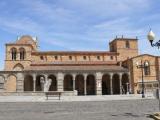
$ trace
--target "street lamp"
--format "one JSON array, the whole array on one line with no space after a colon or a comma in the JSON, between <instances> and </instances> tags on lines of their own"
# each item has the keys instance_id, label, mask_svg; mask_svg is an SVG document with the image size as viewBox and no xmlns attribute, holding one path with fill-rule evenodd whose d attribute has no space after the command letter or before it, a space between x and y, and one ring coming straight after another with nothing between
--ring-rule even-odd
<instances>
[{"instance_id":1,"label":"street lamp","mask_svg":"<svg viewBox=\"0 0 160 120\"><path fill-rule=\"evenodd\" d=\"M142 95L142 98L145 98L144 89L144 84L143 73L143 69L144 69L149 66L148 62L146 61L143 63L142 59L140 63L140 65L138 61L136 64L137 69L141 69L142 77L142 93L141 91Z\"/></svg>"},{"instance_id":2,"label":"street lamp","mask_svg":"<svg viewBox=\"0 0 160 120\"><path fill-rule=\"evenodd\" d=\"M151 28L147 36L148 40L149 40L152 47L158 47L159 50L160 46L160 40L156 41L158 42L153 43L153 42L155 38L155 34L152 32ZM159 86L157 90L158 90L157 93L158 91L157 96L159 100L159 111L160 109L160 95L159 97L160 89L160 80L158 80L158 86Z\"/></svg>"},{"instance_id":3,"label":"street lamp","mask_svg":"<svg viewBox=\"0 0 160 120\"><path fill-rule=\"evenodd\" d=\"M155 35L152 31L151 28L147 36L147 37L152 47L158 47L159 50L160 46L160 40L156 41L158 42L153 43L154 39L155 39Z\"/></svg>"}]
</instances>

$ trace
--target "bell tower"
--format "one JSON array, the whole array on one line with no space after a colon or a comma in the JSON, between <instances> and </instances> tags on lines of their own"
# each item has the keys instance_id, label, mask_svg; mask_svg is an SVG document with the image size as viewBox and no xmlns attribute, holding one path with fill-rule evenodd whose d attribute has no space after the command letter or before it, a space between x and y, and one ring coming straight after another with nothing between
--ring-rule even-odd
<instances>
[{"instance_id":1,"label":"bell tower","mask_svg":"<svg viewBox=\"0 0 160 120\"><path fill-rule=\"evenodd\" d=\"M19 71L23 70L23 69L31 64L31 53L32 51L36 51L37 49L37 41L32 38L31 36L26 35L24 36L23 36L17 39L17 41L13 43L10 43L6 44L6 51L5 66L5 70L8 71Z\"/></svg>"},{"instance_id":2,"label":"bell tower","mask_svg":"<svg viewBox=\"0 0 160 120\"><path fill-rule=\"evenodd\" d=\"M136 38L123 38L123 36L120 38L116 38L112 41L109 43L110 49L111 52L115 52L119 53L119 56L117 56L117 60L119 61L123 61L130 58L134 57L138 55L138 39Z\"/></svg>"}]
</instances>

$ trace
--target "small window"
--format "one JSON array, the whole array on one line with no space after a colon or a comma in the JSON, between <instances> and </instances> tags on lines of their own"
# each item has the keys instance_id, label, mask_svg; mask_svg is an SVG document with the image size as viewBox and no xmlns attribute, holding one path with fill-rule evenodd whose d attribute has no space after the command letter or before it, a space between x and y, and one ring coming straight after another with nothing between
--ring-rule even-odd
<instances>
[{"instance_id":1,"label":"small window","mask_svg":"<svg viewBox=\"0 0 160 120\"><path fill-rule=\"evenodd\" d=\"M97 56L97 59L100 60L100 56Z\"/></svg>"},{"instance_id":2,"label":"small window","mask_svg":"<svg viewBox=\"0 0 160 120\"><path fill-rule=\"evenodd\" d=\"M154 88L158 88L158 83L154 83L153 86Z\"/></svg>"},{"instance_id":3,"label":"small window","mask_svg":"<svg viewBox=\"0 0 160 120\"><path fill-rule=\"evenodd\" d=\"M150 88L152 88L152 84L148 84L150 83L146 84L146 88L152 89Z\"/></svg>"},{"instance_id":4,"label":"small window","mask_svg":"<svg viewBox=\"0 0 160 120\"><path fill-rule=\"evenodd\" d=\"M113 60L113 56L110 56L110 59Z\"/></svg>"},{"instance_id":5,"label":"small window","mask_svg":"<svg viewBox=\"0 0 160 120\"><path fill-rule=\"evenodd\" d=\"M44 56L40 56L40 59L43 60L44 60Z\"/></svg>"},{"instance_id":6,"label":"small window","mask_svg":"<svg viewBox=\"0 0 160 120\"><path fill-rule=\"evenodd\" d=\"M72 56L69 56L69 59L72 60Z\"/></svg>"},{"instance_id":7,"label":"small window","mask_svg":"<svg viewBox=\"0 0 160 120\"><path fill-rule=\"evenodd\" d=\"M24 60L25 58L25 49L23 48L21 48L19 49L20 53L20 60Z\"/></svg>"},{"instance_id":8,"label":"small window","mask_svg":"<svg viewBox=\"0 0 160 120\"><path fill-rule=\"evenodd\" d=\"M144 64L147 63L148 66L145 66L144 69L144 74L146 75L150 75L150 65L148 61L145 61Z\"/></svg>"},{"instance_id":9,"label":"small window","mask_svg":"<svg viewBox=\"0 0 160 120\"><path fill-rule=\"evenodd\" d=\"M129 41L126 41L126 48L130 48L130 46Z\"/></svg>"},{"instance_id":10,"label":"small window","mask_svg":"<svg viewBox=\"0 0 160 120\"><path fill-rule=\"evenodd\" d=\"M86 56L83 56L83 59L86 60Z\"/></svg>"},{"instance_id":11,"label":"small window","mask_svg":"<svg viewBox=\"0 0 160 120\"><path fill-rule=\"evenodd\" d=\"M12 59L12 60L16 60L17 55L17 51L16 48L13 48L11 49L11 53L12 57L11 55Z\"/></svg>"},{"instance_id":12,"label":"small window","mask_svg":"<svg viewBox=\"0 0 160 120\"><path fill-rule=\"evenodd\" d=\"M58 56L54 56L55 58L56 61L58 58Z\"/></svg>"}]
</instances>

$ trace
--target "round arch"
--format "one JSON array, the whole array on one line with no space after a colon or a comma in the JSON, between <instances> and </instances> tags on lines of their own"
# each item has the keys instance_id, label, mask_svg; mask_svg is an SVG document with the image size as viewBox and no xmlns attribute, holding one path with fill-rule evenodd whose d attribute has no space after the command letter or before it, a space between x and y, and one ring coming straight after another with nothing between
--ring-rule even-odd
<instances>
[{"instance_id":1,"label":"round arch","mask_svg":"<svg viewBox=\"0 0 160 120\"><path fill-rule=\"evenodd\" d=\"M30 75L26 75L24 78L24 91L33 91L33 77Z\"/></svg>"},{"instance_id":2,"label":"round arch","mask_svg":"<svg viewBox=\"0 0 160 120\"><path fill-rule=\"evenodd\" d=\"M41 79L45 79L44 75L37 75L36 78L36 91L43 91L43 85L41 84L43 84L41 80Z\"/></svg>"},{"instance_id":3,"label":"round arch","mask_svg":"<svg viewBox=\"0 0 160 120\"><path fill-rule=\"evenodd\" d=\"M107 95L111 93L110 82L110 75L108 74L104 74L102 77L102 95Z\"/></svg>"},{"instance_id":4,"label":"round arch","mask_svg":"<svg viewBox=\"0 0 160 120\"><path fill-rule=\"evenodd\" d=\"M17 58L17 49L14 47L13 47L10 49L11 57L12 60L16 60Z\"/></svg>"},{"instance_id":5,"label":"round arch","mask_svg":"<svg viewBox=\"0 0 160 120\"><path fill-rule=\"evenodd\" d=\"M86 90L87 94L88 95L96 95L96 85L95 76L91 74L90 73L87 77L86 84L86 88L87 92Z\"/></svg>"},{"instance_id":6,"label":"round arch","mask_svg":"<svg viewBox=\"0 0 160 120\"><path fill-rule=\"evenodd\" d=\"M129 75L125 73L122 75L122 94L127 94L125 93L129 92Z\"/></svg>"},{"instance_id":7,"label":"round arch","mask_svg":"<svg viewBox=\"0 0 160 120\"><path fill-rule=\"evenodd\" d=\"M26 52L24 48L22 46L20 49L19 47L20 59L20 60L24 60L25 58Z\"/></svg>"},{"instance_id":8,"label":"round arch","mask_svg":"<svg viewBox=\"0 0 160 120\"><path fill-rule=\"evenodd\" d=\"M119 74L114 74L112 77L112 82L113 94L120 94L120 79Z\"/></svg>"},{"instance_id":9,"label":"round arch","mask_svg":"<svg viewBox=\"0 0 160 120\"><path fill-rule=\"evenodd\" d=\"M13 71L22 71L24 68L22 64L19 63L17 64L13 67Z\"/></svg>"},{"instance_id":10,"label":"round arch","mask_svg":"<svg viewBox=\"0 0 160 120\"><path fill-rule=\"evenodd\" d=\"M77 76L76 74L75 83L75 88L77 91L79 96L80 95L84 95L84 76L82 74L78 74Z\"/></svg>"},{"instance_id":11,"label":"round arch","mask_svg":"<svg viewBox=\"0 0 160 120\"><path fill-rule=\"evenodd\" d=\"M73 91L73 76L69 74L66 74L64 77L63 85L64 91Z\"/></svg>"},{"instance_id":12,"label":"round arch","mask_svg":"<svg viewBox=\"0 0 160 120\"><path fill-rule=\"evenodd\" d=\"M55 75L49 75L48 78L49 79L53 80L52 81L51 85L49 89L49 91L57 91L57 80Z\"/></svg>"}]
</instances>

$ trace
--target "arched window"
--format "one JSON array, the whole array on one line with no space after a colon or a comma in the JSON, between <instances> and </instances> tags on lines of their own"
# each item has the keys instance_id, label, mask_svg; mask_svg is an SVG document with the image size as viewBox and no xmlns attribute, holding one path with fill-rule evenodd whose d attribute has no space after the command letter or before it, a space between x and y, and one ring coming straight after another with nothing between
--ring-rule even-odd
<instances>
[{"instance_id":1,"label":"arched window","mask_svg":"<svg viewBox=\"0 0 160 120\"><path fill-rule=\"evenodd\" d=\"M16 48L12 48L11 50L11 54L12 60L16 60L17 55L17 51Z\"/></svg>"},{"instance_id":2,"label":"arched window","mask_svg":"<svg viewBox=\"0 0 160 120\"><path fill-rule=\"evenodd\" d=\"M24 60L25 58L25 49L23 48L21 48L19 49L20 53L20 60Z\"/></svg>"},{"instance_id":3,"label":"arched window","mask_svg":"<svg viewBox=\"0 0 160 120\"><path fill-rule=\"evenodd\" d=\"M150 75L150 65L148 61L145 61L144 64L145 65L144 70L144 74L146 75Z\"/></svg>"},{"instance_id":4,"label":"arched window","mask_svg":"<svg viewBox=\"0 0 160 120\"><path fill-rule=\"evenodd\" d=\"M126 48L130 48L130 46L129 41L126 41Z\"/></svg>"}]
</instances>

